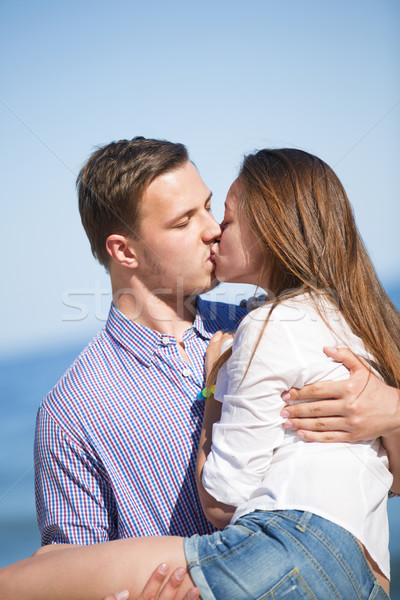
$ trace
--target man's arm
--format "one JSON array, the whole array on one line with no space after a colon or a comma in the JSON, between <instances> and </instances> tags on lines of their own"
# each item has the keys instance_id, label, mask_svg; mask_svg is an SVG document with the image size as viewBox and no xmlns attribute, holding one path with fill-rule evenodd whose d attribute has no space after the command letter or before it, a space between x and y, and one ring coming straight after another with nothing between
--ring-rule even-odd
<instances>
[{"instance_id":1,"label":"man's arm","mask_svg":"<svg viewBox=\"0 0 400 600\"><path fill-rule=\"evenodd\" d=\"M389 458L390 469L394 477L392 491L399 494L400 486L400 391L387 385L370 372L367 368L350 350L343 348L338 349L326 348L324 350L327 355L344 364L350 370L350 378L344 381L320 382L306 386L300 390L292 389L281 397L286 401L315 400L319 401L287 405L280 414L287 420L284 425L290 429L297 429L297 435L306 441L327 442L352 442L369 440L381 437Z\"/></svg>"},{"instance_id":2,"label":"man's arm","mask_svg":"<svg viewBox=\"0 0 400 600\"><path fill-rule=\"evenodd\" d=\"M38 413L35 440L35 493L39 527L42 537L42 544L87 544L104 542L117 536L110 518L112 501L111 491L94 458L65 432L61 428L42 406Z\"/></svg>"},{"instance_id":3,"label":"man's arm","mask_svg":"<svg viewBox=\"0 0 400 600\"><path fill-rule=\"evenodd\" d=\"M186 569L182 568L175 569L164 585L168 572L168 565L162 564L154 571L137 600L175 600L186 573ZM126 589L109 596L102 599L105 600L129 600L129 593ZM183 600L200 600L200 593L198 589L193 586L186 594Z\"/></svg>"}]
</instances>

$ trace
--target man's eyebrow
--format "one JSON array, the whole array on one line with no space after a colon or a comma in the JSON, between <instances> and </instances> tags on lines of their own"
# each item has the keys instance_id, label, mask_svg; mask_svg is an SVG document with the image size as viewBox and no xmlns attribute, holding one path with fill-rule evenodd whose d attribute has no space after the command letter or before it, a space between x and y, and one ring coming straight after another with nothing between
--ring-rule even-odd
<instances>
[{"instance_id":1,"label":"man's eyebrow","mask_svg":"<svg viewBox=\"0 0 400 600\"><path fill-rule=\"evenodd\" d=\"M189 217L196 212L197 208L193 208L182 212L178 214L166 224L168 228L170 226L171 226L177 222L181 219L185 217ZM211 202L212 195L213 195L211 191L209 195L207 198L204 203L204 206Z\"/></svg>"}]
</instances>

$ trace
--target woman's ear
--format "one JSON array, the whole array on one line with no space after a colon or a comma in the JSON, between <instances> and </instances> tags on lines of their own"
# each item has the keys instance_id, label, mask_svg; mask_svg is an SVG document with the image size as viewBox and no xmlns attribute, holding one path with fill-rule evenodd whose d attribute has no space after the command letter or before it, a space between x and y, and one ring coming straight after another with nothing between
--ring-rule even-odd
<instances>
[{"instance_id":1,"label":"woman's ear","mask_svg":"<svg viewBox=\"0 0 400 600\"><path fill-rule=\"evenodd\" d=\"M119 234L111 234L106 241L106 249L110 256L118 263L127 267L136 268L139 264L133 241L128 239L127 237Z\"/></svg>"}]
</instances>

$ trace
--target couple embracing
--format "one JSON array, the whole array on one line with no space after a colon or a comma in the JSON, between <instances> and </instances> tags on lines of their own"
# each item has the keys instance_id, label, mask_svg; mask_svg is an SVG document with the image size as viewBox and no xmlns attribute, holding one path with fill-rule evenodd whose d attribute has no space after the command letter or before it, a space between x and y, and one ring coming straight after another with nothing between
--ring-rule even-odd
<instances>
[{"instance_id":1,"label":"couple embracing","mask_svg":"<svg viewBox=\"0 0 400 600\"><path fill-rule=\"evenodd\" d=\"M400 400L400 317L380 285L356 228L349 201L337 176L322 160L298 149L262 150L247 156L226 198L224 219L221 227L211 215L211 195L182 144L139 138L112 143L94 152L78 176L80 214L94 255L109 270L114 299L106 325L46 398L39 409L35 445L37 509L44 547L35 556L0 570L1 598L98 599L124 586L135 599L155 580L150 576L159 563L188 568L186 574L174 582L176 598L230 599L286 598L388 598L389 588L388 526L386 508L388 493L400 491ZM210 289L215 280L254 284L269 291L269 301L246 315L244 309L201 299L198 295ZM318 402L300 404L295 401L315 398ZM220 331L237 330L234 337Z\"/></svg>"}]
</instances>

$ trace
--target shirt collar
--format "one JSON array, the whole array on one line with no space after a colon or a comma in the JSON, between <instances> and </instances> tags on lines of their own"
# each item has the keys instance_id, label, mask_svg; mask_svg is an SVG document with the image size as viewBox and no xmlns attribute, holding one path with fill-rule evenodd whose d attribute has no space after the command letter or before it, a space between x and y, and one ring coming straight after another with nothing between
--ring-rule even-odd
<instances>
[{"instance_id":1,"label":"shirt collar","mask_svg":"<svg viewBox=\"0 0 400 600\"><path fill-rule=\"evenodd\" d=\"M111 336L123 347L139 359L142 363L148 367L151 365L153 355L157 347L164 344L166 338L176 339L163 333L148 328L135 322L127 317L117 309L112 303L106 325L106 329ZM215 311L209 308L214 304L199 298L197 300L197 311L193 326L189 329L193 330L202 337L207 340L211 339L212 335L219 329Z\"/></svg>"},{"instance_id":2,"label":"shirt collar","mask_svg":"<svg viewBox=\"0 0 400 600\"><path fill-rule=\"evenodd\" d=\"M139 324L127 317L112 303L106 325L106 329L111 336L123 347L140 360L146 366L150 366L155 349L161 341L162 334Z\"/></svg>"}]
</instances>

